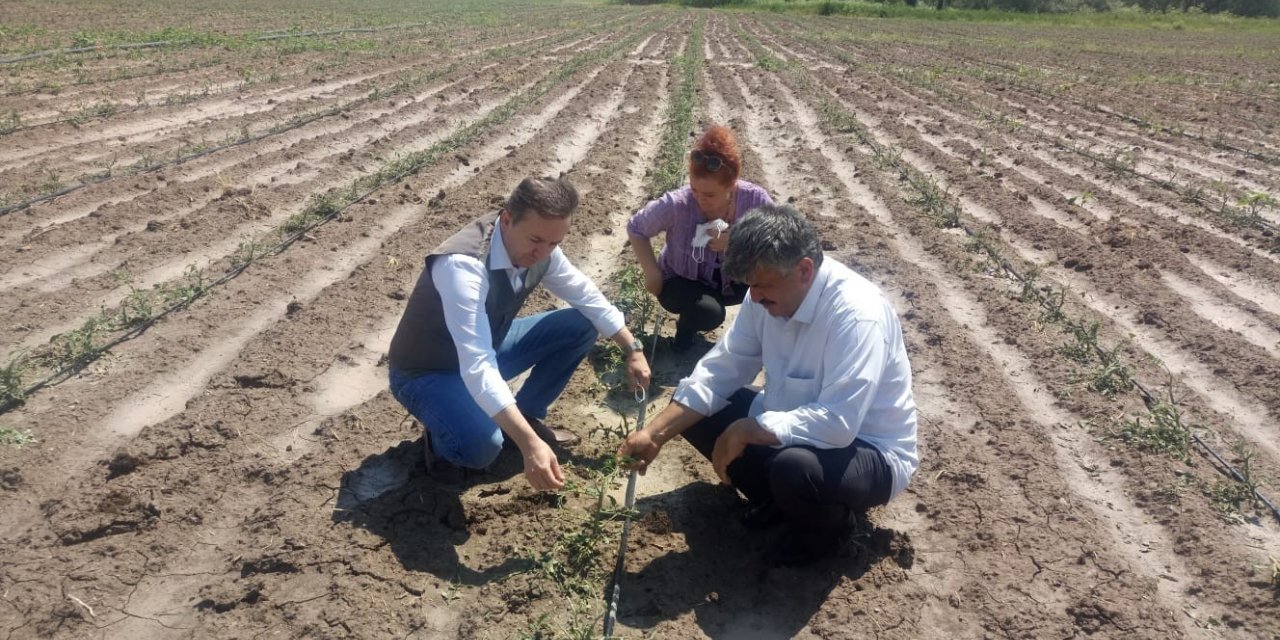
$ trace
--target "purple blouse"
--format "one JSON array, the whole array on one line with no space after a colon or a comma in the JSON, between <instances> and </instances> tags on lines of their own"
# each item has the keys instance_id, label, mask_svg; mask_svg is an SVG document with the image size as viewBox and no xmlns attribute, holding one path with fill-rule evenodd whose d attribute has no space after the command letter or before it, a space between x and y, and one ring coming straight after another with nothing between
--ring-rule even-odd
<instances>
[{"instance_id":1,"label":"purple blouse","mask_svg":"<svg viewBox=\"0 0 1280 640\"><path fill-rule=\"evenodd\" d=\"M685 185L650 202L630 218L627 229L629 235L649 239L661 232L666 233L666 242L657 260L664 279L677 276L711 285L715 284L714 276L721 268L721 254L707 249L701 264L693 259L692 244L697 225L707 221L692 194L691 186ZM762 187L747 181L737 180L736 187L734 221L756 206L772 204L772 199ZM729 279L721 279L722 293L731 294Z\"/></svg>"}]
</instances>

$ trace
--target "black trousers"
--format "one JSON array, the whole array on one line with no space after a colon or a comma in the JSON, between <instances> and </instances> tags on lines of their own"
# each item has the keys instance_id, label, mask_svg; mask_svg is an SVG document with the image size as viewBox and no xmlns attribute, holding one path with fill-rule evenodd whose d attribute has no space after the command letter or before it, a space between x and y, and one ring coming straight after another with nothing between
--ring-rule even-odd
<instances>
[{"instance_id":1,"label":"black trousers","mask_svg":"<svg viewBox=\"0 0 1280 640\"><path fill-rule=\"evenodd\" d=\"M677 315L677 335L691 339L695 332L708 331L716 328L724 322L726 313L725 308L742 302L747 290L747 286L733 283L733 295L724 296L719 286L714 287L701 282L680 277L673 277L664 280L662 291L658 297L659 303L669 312Z\"/></svg>"},{"instance_id":2,"label":"black trousers","mask_svg":"<svg viewBox=\"0 0 1280 640\"><path fill-rule=\"evenodd\" d=\"M888 503L892 487L892 471L881 453L865 441L856 440L850 446L840 449L819 449L808 446L793 446L779 449L765 446L749 445L742 456L729 465L727 471L734 486L751 502L759 504L773 502L791 524L809 530L831 530L845 526L850 514ZM700 421L682 434L709 461L717 439L732 422L745 417L757 391L742 389L732 395L726 408Z\"/></svg>"}]
</instances>

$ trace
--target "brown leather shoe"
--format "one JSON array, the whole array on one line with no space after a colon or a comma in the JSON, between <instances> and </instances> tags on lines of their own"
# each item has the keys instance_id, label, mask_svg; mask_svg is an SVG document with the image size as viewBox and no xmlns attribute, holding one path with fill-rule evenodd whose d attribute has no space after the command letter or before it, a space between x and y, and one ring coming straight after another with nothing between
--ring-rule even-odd
<instances>
[{"instance_id":1,"label":"brown leather shoe","mask_svg":"<svg viewBox=\"0 0 1280 640\"><path fill-rule=\"evenodd\" d=\"M548 444L563 446L575 444L580 441L580 437L572 432L565 429L549 427L539 419L522 413L538 437Z\"/></svg>"}]
</instances>

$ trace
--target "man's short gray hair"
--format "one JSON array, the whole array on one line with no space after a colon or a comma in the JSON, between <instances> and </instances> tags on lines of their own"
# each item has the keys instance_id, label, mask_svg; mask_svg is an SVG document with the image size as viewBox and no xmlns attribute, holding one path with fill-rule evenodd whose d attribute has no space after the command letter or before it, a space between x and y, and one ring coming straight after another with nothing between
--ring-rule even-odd
<instances>
[{"instance_id":1,"label":"man's short gray hair","mask_svg":"<svg viewBox=\"0 0 1280 640\"><path fill-rule=\"evenodd\" d=\"M790 205L764 205L750 210L732 227L722 269L723 273L732 280L743 282L752 276L758 268L764 268L788 275L798 261L805 257L811 258L816 268L822 264L823 256L820 238L812 224Z\"/></svg>"},{"instance_id":2,"label":"man's short gray hair","mask_svg":"<svg viewBox=\"0 0 1280 640\"><path fill-rule=\"evenodd\" d=\"M529 213L537 213L545 217L558 218L568 218L579 204L579 197L576 188L565 178L539 177L525 177L506 200L504 207L511 215L514 222L518 222Z\"/></svg>"}]
</instances>

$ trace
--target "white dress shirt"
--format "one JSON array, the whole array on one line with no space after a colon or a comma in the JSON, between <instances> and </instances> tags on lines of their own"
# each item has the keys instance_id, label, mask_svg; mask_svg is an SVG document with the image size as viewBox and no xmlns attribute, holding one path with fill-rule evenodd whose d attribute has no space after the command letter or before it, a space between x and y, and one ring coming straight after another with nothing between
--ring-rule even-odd
<instances>
[{"instance_id":1,"label":"white dress shirt","mask_svg":"<svg viewBox=\"0 0 1280 640\"><path fill-rule=\"evenodd\" d=\"M441 298L446 325L457 349L460 373L466 387L482 410L491 417L516 401L511 389L499 372L488 318L484 303L488 294L489 269L503 269L511 280L513 290L520 291L526 269L514 267L502 241L501 224L495 224L488 257L488 268L479 260L466 255L454 254L438 257L431 265L431 278ZM548 268L541 282L550 292L581 312L603 336L612 336L624 327L624 315L604 297L594 283L568 261L558 246L550 255Z\"/></svg>"},{"instance_id":2,"label":"white dress shirt","mask_svg":"<svg viewBox=\"0 0 1280 640\"><path fill-rule=\"evenodd\" d=\"M775 318L748 296L731 328L678 386L673 400L701 414L710 416L727 406L729 396L752 381L763 367L766 378L764 391L754 401L747 414L778 438L782 446L806 445L821 449L843 448L859 437L883 453L893 472L892 498L902 491L918 466L916 413L911 387L911 373L896 312L877 286L836 261L826 257L818 271L813 284L792 318Z\"/></svg>"}]
</instances>

